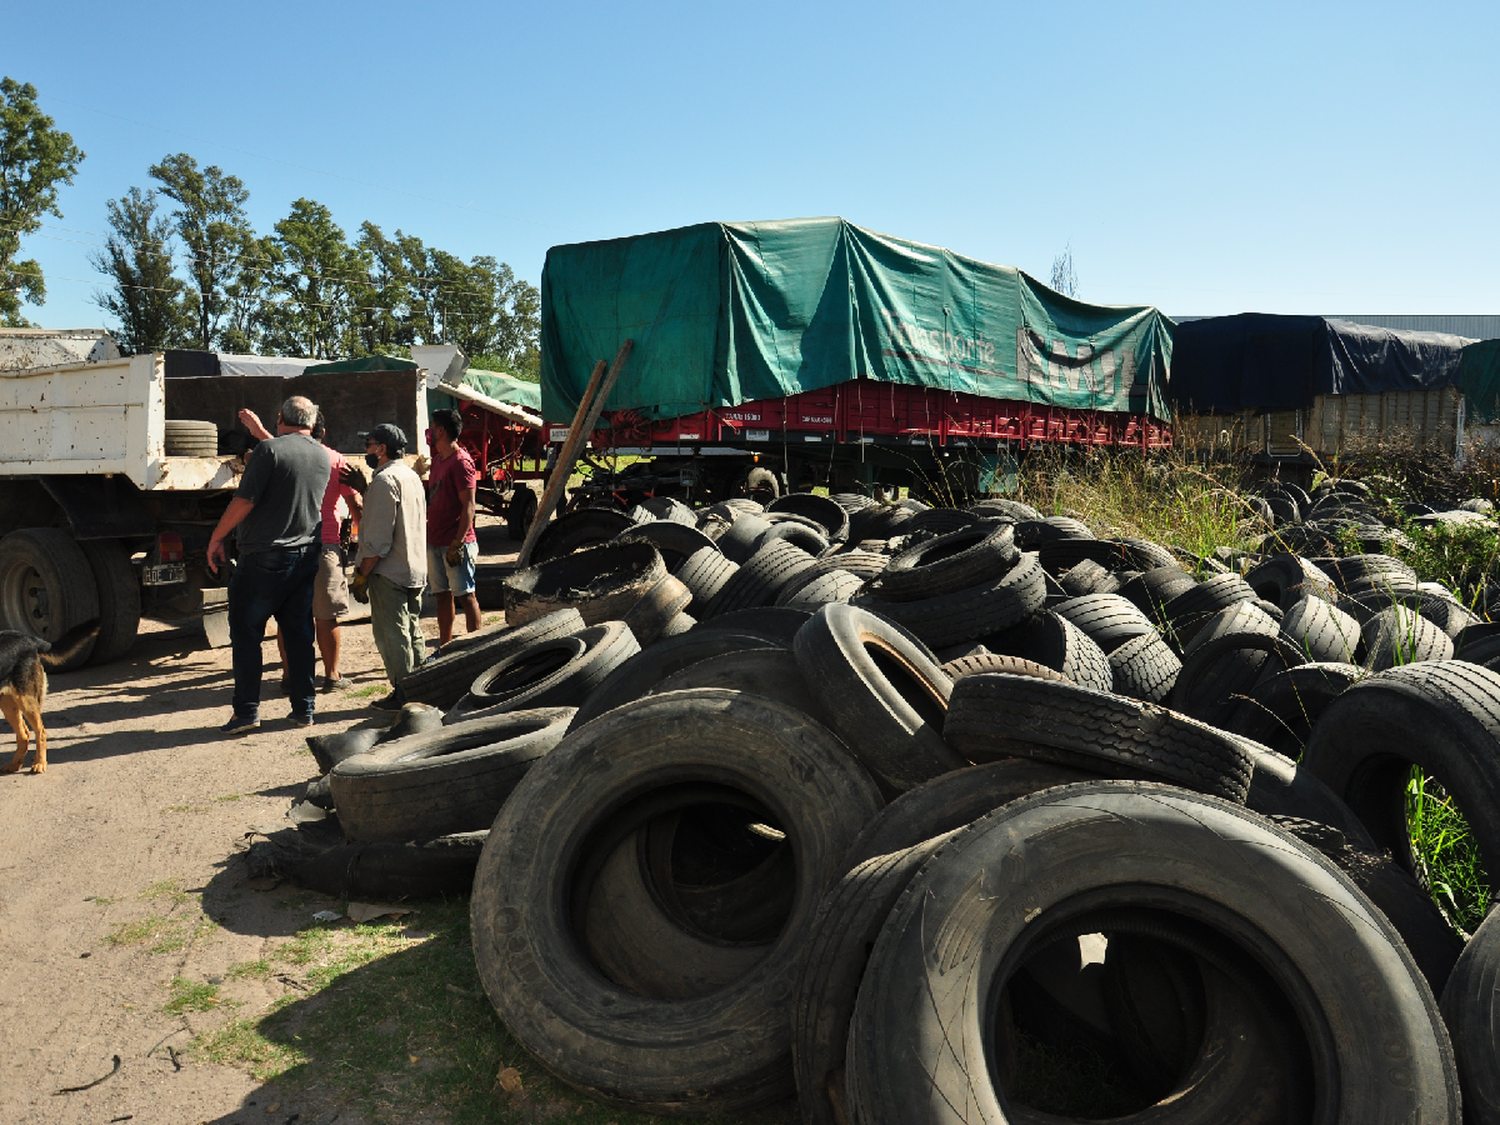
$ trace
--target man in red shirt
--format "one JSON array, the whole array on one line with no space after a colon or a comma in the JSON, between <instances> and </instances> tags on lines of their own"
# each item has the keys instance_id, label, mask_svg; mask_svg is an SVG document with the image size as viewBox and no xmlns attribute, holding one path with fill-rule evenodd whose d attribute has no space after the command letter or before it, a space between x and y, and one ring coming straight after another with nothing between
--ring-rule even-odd
<instances>
[{"instance_id":1,"label":"man in red shirt","mask_svg":"<svg viewBox=\"0 0 1500 1125\"><path fill-rule=\"evenodd\" d=\"M457 410L445 409L433 412L431 438L433 457L428 476L427 542L428 546L428 582L437 602L440 648L452 639L456 604L462 607L468 632L475 632L481 625L480 609L475 592L478 550L474 524L477 472L472 457L457 441L462 429L462 417Z\"/></svg>"},{"instance_id":2,"label":"man in red shirt","mask_svg":"<svg viewBox=\"0 0 1500 1125\"><path fill-rule=\"evenodd\" d=\"M330 478L321 501L321 541L318 571L314 586L312 607L317 643L325 668L322 691L328 693L352 685L340 675L341 639L338 618L348 612L349 589L345 575L340 532L339 502L344 500L347 510L357 519L362 507L361 495L350 482L363 482L361 474L349 472L349 462L342 454L325 445L331 468ZM257 415L249 409L239 411L239 419L253 437L263 441L270 437ZM325 431L323 415L319 410L312 432L313 439L322 442ZM278 646L283 648L282 660L285 668L284 647L278 630Z\"/></svg>"}]
</instances>

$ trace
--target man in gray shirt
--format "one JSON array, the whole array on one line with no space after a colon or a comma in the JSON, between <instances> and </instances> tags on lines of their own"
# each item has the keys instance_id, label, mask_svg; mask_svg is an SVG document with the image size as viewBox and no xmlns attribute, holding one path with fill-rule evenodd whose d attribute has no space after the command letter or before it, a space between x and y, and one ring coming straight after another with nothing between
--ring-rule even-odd
<instances>
[{"instance_id":1,"label":"man in gray shirt","mask_svg":"<svg viewBox=\"0 0 1500 1125\"><path fill-rule=\"evenodd\" d=\"M421 480L402 458L408 441L400 427L387 422L366 434L366 461L376 472L365 494L356 574L349 586L356 599L370 602L372 632L393 690L371 706L394 711L405 704L400 682L425 659L425 642L419 623L422 592L427 580L426 523L426 496Z\"/></svg>"},{"instance_id":2,"label":"man in gray shirt","mask_svg":"<svg viewBox=\"0 0 1500 1125\"><path fill-rule=\"evenodd\" d=\"M275 616L286 646L286 687L291 700L290 722L297 727L313 724L315 655L311 604L321 536L320 504L330 476L330 461L322 446L310 436L318 408L303 396L293 396L282 404L276 426L278 437L259 443L250 457L236 493L214 531L208 550L209 567L215 572L227 556L225 541L231 531L237 532L238 560L229 584L229 619L234 673L233 718L220 730L231 735L258 729L263 643L267 621Z\"/></svg>"}]
</instances>

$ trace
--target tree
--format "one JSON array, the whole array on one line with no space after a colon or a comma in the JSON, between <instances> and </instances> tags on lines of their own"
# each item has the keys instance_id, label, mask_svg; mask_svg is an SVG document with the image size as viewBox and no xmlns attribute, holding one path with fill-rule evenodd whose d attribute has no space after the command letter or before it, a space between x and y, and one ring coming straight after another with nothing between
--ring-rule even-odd
<instances>
[{"instance_id":1,"label":"tree","mask_svg":"<svg viewBox=\"0 0 1500 1125\"><path fill-rule=\"evenodd\" d=\"M173 259L168 244L174 230L169 219L156 213L156 193L132 187L121 200L108 200L107 211L111 231L104 251L91 257L96 269L112 278L113 289L95 296L96 303L120 322L115 334L126 355L150 352L176 346L189 337L192 329L191 317L182 300L187 286L173 274Z\"/></svg>"},{"instance_id":2,"label":"tree","mask_svg":"<svg viewBox=\"0 0 1500 1125\"><path fill-rule=\"evenodd\" d=\"M361 350L367 354L406 349L421 338L414 308L413 273L419 275L425 267L426 253L420 239L404 235L398 228L393 238L387 238L377 224L367 221L361 225L357 246L369 261L371 299L356 315Z\"/></svg>"},{"instance_id":3,"label":"tree","mask_svg":"<svg viewBox=\"0 0 1500 1125\"><path fill-rule=\"evenodd\" d=\"M42 269L36 260L17 260L21 238L39 228L41 214L63 215L57 204L58 184L70 184L85 154L75 145L70 134L57 130L53 118L39 111L36 87L0 77L0 324L18 326L26 324L19 314L23 300L40 305L46 298Z\"/></svg>"},{"instance_id":4,"label":"tree","mask_svg":"<svg viewBox=\"0 0 1500 1125\"><path fill-rule=\"evenodd\" d=\"M432 251L429 257L431 300L436 313L433 328L435 341L460 345L468 355L497 355L505 358L507 368L520 366L530 349L535 349L539 333L539 294L533 285L515 278L512 268L490 256L476 256L467 263L444 251Z\"/></svg>"},{"instance_id":5,"label":"tree","mask_svg":"<svg viewBox=\"0 0 1500 1125\"><path fill-rule=\"evenodd\" d=\"M1050 287L1056 291L1072 298L1078 298L1079 289L1070 242L1063 252L1056 257L1052 265Z\"/></svg>"},{"instance_id":6,"label":"tree","mask_svg":"<svg viewBox=\"0 0 1500 1125\"><path fill-rule=\"evenodd\" d=\"M359 343L355 313L375 302L369 278L370 260L365 250L348 244L343 230L334 223L329 208L319 203L303 198L294 202L290 216L275 224L274 242L279 256L270 280L271 303L264 310L265 345L284 354L333 359L358 353Z\"/></svg>"},{"instance_id":7,"label":"tree","mask_svg":"<svg viewBox=\"0 0 1500 1125\"><path fill-rule=\"evenodd\" d=\"M259 349L271 300L271 290L274 273L282 262L283 256L274 238L246 231L239 244L239 260L234 280L225 285L226 311L225 326L218 339L222 349L230 353L253 354Z\"/></svg>"},{"instance_id":8,"label":"tree","mask_svg":"<svg viewBox=\"0 0 1500 1125\"><path fill-rule=\"evenodd\" d=\"M198 347L210 351L218 344L231 300L225 289L239 276L241 253L253 234L243 208L250 195L241 180L212 165L200 170L194 157L180 152L149 168L147 173L161 184L161 192L180 205L172 215L177 234L188 251L188 271L194 287L191 306L197 320L196 334Z\"/></svg>"}]
</instances>

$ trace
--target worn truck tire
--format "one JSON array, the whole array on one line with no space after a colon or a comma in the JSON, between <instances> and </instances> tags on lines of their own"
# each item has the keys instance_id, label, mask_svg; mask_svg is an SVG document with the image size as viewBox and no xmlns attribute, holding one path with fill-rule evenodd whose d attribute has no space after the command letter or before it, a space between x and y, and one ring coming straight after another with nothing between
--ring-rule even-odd
<instances>
[{"instance_id":1,"label":"worn truck tire","mask_svg":"<svg viewBox=\"0 0 1500 1125\"><path fill-rule=\"evenodd\" d=\"M779 591L795 576L813 565L814 557L806 551L786 540L773 538L765 542L724 584L702 616L711 618L739 610L756 608L773 604Z\"/></svg>"},{"instance_id":2,"label":"worn truck tire","mask_svg":"<svg viewBox=\"0 0 1500 1125\"><path fill-rule=\"evenodd\" d=\"M784 591L778 596L776 604L793 608L802 608L814 611L822 605L834 603L846 603L864 587L864 580L846 571L836 569L819 574L809 582L798 585L795 591L789 596Z\"/></svg>"},{"instance_id":3,"label":"worn truck tire","mask_svg":"<svg viewBox=\"0 0 1500 1125\"><path fill-rule=\"evenodd\" d=\"M572 723L573 730L608 712L651 693L662 681L678 671L713 657L755 649L785 647L775 639L743 629L711 630L700 626L684 634L661 640L649 650L638 653L622 662L598 685L579 708Z\"/></svg>"},{"instance_id":4,"label":"worn truck tire","mask_svg":"<svg viewBox=\"0 0 1500 1125\"><path fill-rule=\"evenodd\" d=\"M576 608L588 626L619 619L668 573L656 547L644 542L604 542L547 562L534 565L509 576L504 585L507 622L519 626L562 608Z\"/></svg>"},{"instance_id":5,"label":"worn truck tire","mask_svg":"<svg viewBox=\"0 0 1500 1125\"><path fill-rule=\"evenodd\" d=\"M1441 995L1442 1012L1453 1043L1463 1091L1465 1121L1477 1125L1500 1125L1500 912L1491 911L1466 945Z\"/></svg>"},{"instance_id":6,"label":"worn truck tire","mask_svg":"<svg viewBox=\"0 0 1500 1125\"><path fill-rule=\"evenodd\" d=\"M607 508L584 508L558 516L543 529L533 549L531 560L532 566L562 558L582 549L609 541L637 524L626 513Z\"/></svg>"},{"instance_id":7,"label":"worn truck tire","mask_svg":"<svg viewBox=\"0 0 1500 1125\"><path fill-rule=\"evenodd\" d=\"M1287 608L1281 623L1281 635L1302 652L1308 662L1323 663L1361 663L1364 650L1359 624L1354 618L1320 597L1310 596L1297 600Z\"/></svg>"},{"instance_id":8,"label":"worn truck tire","mask_svg":"<svg viewBox=\"0 0 1500 1125\"><path fill-rule=\"evenodd\" d=\"M629 658L641 652L639 643L624 622L615 621L590 627L572 635L536 642L501 659L476 677L468 693L445 718L445 722L544 707L579 707L607 677Z\"/></svg>"},{"instance_id":9,"label":"worn truck tire","mask_svg":"<svg viewBox=\"0 0 1500 1125\"><path fill-rule=\"evenodd\" d=\"M1073 685L1000 674L970 676L953 685L943 734L951 746L974 761L990 761L1000 757L1028 757L1100 773L1124 770L1243 803L1251 783L1252 761L1242 740L1162 707Z\"/></svg>"},{"instance_id":10,"label":"worn truck tire","mask_svg":"<svg viewBox=\"0 0 1500 1125\"><path fill-rule=\"evenodd\" d=\"M506 656L531 644L582 631L587 626L577 609L569 607L535 619L523 625L494 627L456 638L434 659L413 670L403 681L403 691L407 699L445 709L452 707L470 688L476 675Z\"/></svg>"},{"instance_id":11,"label":"worn truck tire","mask_svg":"<svg viewBox=\"0 0 1500 1125\"><path fill-rule=\"evenodd\" d=\"M890 624L855 607L835 604L822 607L797 634L792 649L831 729L842 738L867 769L888 788L898 792L964 764L963 759L946 745L942 733L946 704L952 683L938 665Z\"/></svg>"},{"instance_id":12,"label":"worn truck tire","mask_svg":"<svg viewBox=\"0 0 1500 1125\"><path fill-rule=\"evenodd\" d=\"M1014 545L1014 531L1011 525L979 523L930 539L894 555L871 586L871 592L881 600L906 602L926 599L967 589L1002 575L1018 560L1019 554Z\"/></svg>"},{"instance_id":13,"label":"worn truck tire","mask_svg":"<svg viewBox=\"0 0 1500 1125\"><path fill-rule=\"evenodd\" d=\"M1435 1002L1394 928L1333 863L1255 816L1228 803L1166 786L1135 782L1101 782L1046 791L1013 803L949 838L905 888L875 943L850 1027L847 1080L851 1119L866 1125L898 1125L941 1120L1023 1121L1028 1117L1003 1094L993 1064L1009 1047L990 1001L1027 955L1060 930L1092 924L1108 931L1110 912L1135 911L1202 932L1205 946L1222 945L1237 975L1256 977L1303 1029L1323 1115L1342 1122L1404 1119L1458 1123L1460 1110L1457 1072ZM951 1104L969 1108L965 1118L942 1110ZM1164 1105L1157 1120L1182 1120ZM1018 877L1019 872L1047 872L1046 879ZM1314 1112L1304 1104L1293 1117Z\"/></svg>"},{"instance_id":14,"label":"worn truck tire","mask_svg":"<svg viewBox=\"0 0 1500 1125\"><path fill-rule=\"evenodd\" d=\"M710 550L719 553L714 541L690 524L664 520L658 520L651 523L638 525L621 532L615 539L622 541L644 541L653 544L661 554L668 571L675 575L690 556L701 550Z\"/></svg>"},{"instance_id":15,"label":"worn truck tire","mask_svg":"<svg viewBox=\"0 0 1500 1125\"><path fill-rule=\"evenodd\" d=\"M528 773L496 820L476 871L471 912L475 957L487 994L511 1033L545 1068L590 1095L655 1114L729 1112L777 1100L792 1093L789 1021L791 994L821 895L840 877L839 862L856 832L883 804L875 784L844 748L817 723L783 705L735 692L701 689L639 700L576 732ZM726 987L690 999L662 1000L631 994L608 982L584 956L574 936L572 910L592 870L650 809L666 809L685 786L704 786L755 801L795 848L797 884L785 922L761 960Z\"/></svg>"},{"instance_id":16,"label":"worn truck tire","mask_svg":"<svg viewBox=\"0 0 1500 1125\"><path fill-rule=\"evenodd\" d=\"M709 606L732 576L739 570L738 565L726 557L715 547L704 547L690 555L673 574L688 587L693 596L687 611L700 618L706 615Z\"/></svg>"},{"instance_id":17,"label":"worn truck tire","mask_svg":"<svg viewBox=\"0 0 1500 1125\"><path fill-rule=\"evenodd\" d=\"M1114 686L1113 672L1107 656L1089 636L1067 619L1050 610L1045 610L1020 624L984 641L993 652L1015 656L1041 664L1058 672L1069 681L1099 692L1111 692Z\"/></svg>"},{"instance_id":18,"label":"worn truck tire","mask_svg":"<svg viewBox=\"0 0 1500 1125\"><path fill-rule=\"evenodd\" d=\"M1430 661L1449 661L1453 655L1453 640L1433 622L1405 606L1393 606L1379 612L1362 625L1361 635L1366 655L1366 665L1374 672L1402 665Z\"/></svg>"},{"instance_id":19,"label":"worn truck tire","mask_svg":"<svg viewBox=\"0 0 1500 1125\"><path fill-rule=\"evenodd\" d=\"M1150 569L1124 584L1119 593L1133 604L1159 626L1166 622L1165 607L1174 598L1197 585L1196 580L1174 563Z\"/></svg>"},{"instance_id":20,"label":"worn truck tire","mask_svg":"<svg viewBox=\"0 0 1500 1125\"><path fill-rule=\"evenodd\" d=\"M1500 700L1500 674L1458 661L1412 663L1368 676L1330 702L1314 726L1302 762L1350 806L1380 848L1387 848L1409 872L1414 868L1406 819L1405 794L1413 763L1435 778L1462 810L1487 871L1500 871Z\"/></svg>"},{"instance_id":21,"label":"worn truck tire","mask_svg":"<svg viewBox=\"0 0 1500 1125\"><path fill-rule=\"evenodd\" d=\"M966 655L946 661L939 667L952 680L956 682L965 676L986 673L1004 673L1027 676L1058 682L1066 682L1070 679L1061 672L1038 662L1013 655L986 652Z\"/></svg>"},{"instance_id":22,"label":"worn truck tire","mask_svg":"<svg viewBox=\"0 0 1500 1125\"><path fill-rule=\"evenodd\" d=\"M1128 640L1108 654L1116 693L1151 703L1161 703L1170 695L1182 667L1182 662L1160 635L1154 632Z\"/></svg>"},{"instance_id":23,"label":"worn truck tire","mask_svg":"<svg viewBox=\"0 0 1500 1125\"><path fill-rule=\"evenodd\" d=\"M806 677L792 652L783 648L760 648L728 653L698 661L668 676L650 690L651 695L695 688L719 688L741 691L780 702L822 722L822 707L808 685Z\"/></svg>"},{"instance_id":24,"label":"worn truck tire","mask_svg":"<svg viewBox=\"0 0 1500 1125\"><path fill-rule=\"evenodd\" d=\"M1025 554L1001 576L962 590L916 601L904 602L882 601L866 595L859 596L855 603L903 625L932 647L939 648L1001 632L1021 622L1043 607L1047 590L1045 576L1035 554Z\"/></svg>"},{"instance_id":25,"label":"worn truck tire","mask_svg":"<svg viewBox=\"0 0 1500 1125\"><path fill-rule=\"evenodd\" d=\"M1367 672L1355 665L1330 662L1316 662L1285 669L1259 681L1240 704L1228 724L1228 728L1293 759L1301 756L1314 725L1331 702L1365 676Z\"/></svg>"},{"instance_id":26,"label":"worn truck tire","mask_svg":"<svg viewBox=\"0 0 1500 1125\"><path fill-rule=\"evenodd\" d=\"M1337 595L1333 581L1327 574L1300 555L1284 552L1274 554L1250 570L1244 578L1255 591L1257 596L1279 606L1284 610L1289 610L1296 598L1287 599L1288 591L1295 590L1300 597L1314 593L1325 601L1333 601Z\"/></svg>"},{"instance_id":27,"label":"worn truck tire","mask_svg":"<svg viewBox=\"0 0 1500 1125\"><path fill-rule=\"evenodd\" d=\"M799 1107L806 1125L844 1125L848 1118L844 1095L844 1071L849 1025L871 948L897 899L924 862L945 839L940 836L888 854L879 854L848 871L826 895L812 924L803 966L793 994L791 1017L792 1052Z\"/></svg>"},{"instance_id":28,"label":"worn truck tire","mask_svg":"<svg viewBox=\"0 0 1500 1125\"><path fill-rule=\"evenodd\" d=\"M1195 635L1214 615L1242 601L1255 601L1255 591L1237 574L1220 574L1209 578L1173 598L1164 609L1168 640L1174 642L1179 651L1185 651Z\"/></svg>"},{"instance_id":29,"label":"worn truck tire","mask_svg":"<svg viewBox=\"0 0 1500 1125\"><path fill-rule=\"evenodd\" d=\"M354 842L424 839L487 828L513 789L536 761L562 741L573 713L571 708L547 708L473 720L392 741L336 764L330 776L333 799L345 837Z\"/></svg>"},{"instance_id":30,"label":"worn truck tire","mask_svg":"<svg viewBox=\"0 0 1500 1125\"><path fill-rule=\"evenodd\" d=\"M692 600L693 595L686 585L668 573L655 585L645 592L637 602L624 613L621 619L635 637L642 648L652 645L672 621L685 610Z\"/></svg>"}]
</instances>

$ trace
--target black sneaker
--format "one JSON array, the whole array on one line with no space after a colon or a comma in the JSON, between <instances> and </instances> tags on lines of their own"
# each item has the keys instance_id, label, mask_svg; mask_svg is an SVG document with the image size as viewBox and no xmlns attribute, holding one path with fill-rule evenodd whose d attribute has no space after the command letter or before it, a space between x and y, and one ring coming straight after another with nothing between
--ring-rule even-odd
<instances>
[{"instance_id":1,"label":"black sneaker","mask_svg":"<svg viewBox=\"0 0 1500 1125\"><path fill-rule=\"evenodd\" d=\"M288 715L288 720L292 726L300 728L311 727L314 723L314 717L310 714L299 714L294 712Z\"/></svg>"},{"instance_id":2,"label":"black sneaker","mask_svg":"<svg viewBox=\"0 0 1500 1125\"><path fill-rule=\"evenodd\" d=\"M389 711L399 711L405 704L405 697L400 689L396 688L386 696L375 700L370 704L372 708Z\"/></svg>"},{"instance_id":3,"label":"black sneaker","mask_svg":"<svg viewBox=\"0 0 1500 1125\"><path fill-rule=\"evenodd\" d=\"M245 734L259 729L260 722L257 716L250 716L244 717L236 716L220 728L221 733L231 735Z\"/></svg>"},{"instance_id":4,"label":"black sneaker","mask_svg":"<svg viewBox=\"0 0 1500 1125\"><path fill-rule=\"evenodd\" d=\"M328 676L324 676L322 682L321 691L326 694L350 688L353 684L349 679L341 676L336 679Z\"/></svg>"}]
</instances>

